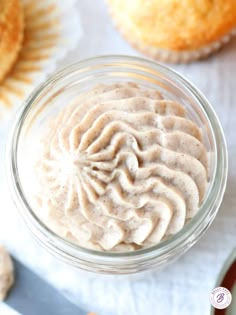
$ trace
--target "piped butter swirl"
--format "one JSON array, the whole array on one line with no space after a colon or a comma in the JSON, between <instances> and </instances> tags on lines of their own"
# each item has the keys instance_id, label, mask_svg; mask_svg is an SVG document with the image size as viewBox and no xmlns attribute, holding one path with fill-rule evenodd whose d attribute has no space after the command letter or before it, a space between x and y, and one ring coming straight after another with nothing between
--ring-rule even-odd
<instances>
[{"instance_id":1,"label":"piped butter swirl","mask_svg":"<svg viewBox=\"0 0 236 315\"><path fill-rule=\"evenodd\" d=\"M42 139L42 149L37 166L37 172L40 190L37 195L37 199L39 216L44 218L45 223L57 233L84 247L108 251L127 251L154 245L181 230L187 221L195 215L204 197L207 185L207 152L202 140L201 130L194 122L186 118L185 108L176 102L164 99L158 91L141 87L131 83L100 85L79 97L73 104L66 106L50 124L49 130Z\"/></svg>"}]
</instances>

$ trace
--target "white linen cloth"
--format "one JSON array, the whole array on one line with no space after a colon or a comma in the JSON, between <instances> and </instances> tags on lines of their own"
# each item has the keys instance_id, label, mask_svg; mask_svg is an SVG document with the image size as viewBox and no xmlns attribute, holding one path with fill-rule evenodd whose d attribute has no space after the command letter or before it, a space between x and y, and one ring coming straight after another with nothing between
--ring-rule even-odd
<instances>
[{"instance_id":1,"label":"white linen cloth","mask_svg":"<svg viewBox=\"0 0 236 315\"><path fill-rule=\"evenodd\" d=\"M227 189L223 203L215 220L209 229L196 245L192 248L178 260L164 269L145 275L139 279L119 278L92 275L72 269L51 256L33 240L5 193L6 187L5 181L1 187L0 228L0 242L4 243L12 253L35 271L54 285L77 304L89 311L93 311L100 315L189 315L210 314L209 294L214 287L217 275L221 268L224 261L236 244L236 212L235 208L236 194L236 101L236 40L233 41L218 53L207 60L187 65L176 65L172 67L190 80L206 95L218 114L227 138L230 162L229 167L229 177ZM59 66L62 67L82 59L97 55L110 54L125 54L138 55L140 54L131 48L114 28L103 0L78 0L77 8L80 15L83 32L83 36L78 46Z\"/></svg>"}]
</instances>

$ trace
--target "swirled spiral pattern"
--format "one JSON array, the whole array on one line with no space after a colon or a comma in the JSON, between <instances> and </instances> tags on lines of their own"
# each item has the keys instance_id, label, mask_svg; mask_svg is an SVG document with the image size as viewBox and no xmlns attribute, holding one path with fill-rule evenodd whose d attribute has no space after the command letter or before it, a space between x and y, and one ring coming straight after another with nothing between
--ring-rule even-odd
<instances>
[{"instance_id":1,"label":"swirled spiral pattern","mask_svg":"<svg viewBox=\"0 0 236 315\"><path fill-rule=\"evenodd\" d=\"M131 83L99 85L91 91L80 96L73 104L66 106L50 124L50 130L42 139L42 153L37 164L37 172L41 188L37 198L41 215L49 226L62 236L67 237L82 246L99 250L116 251L127 251L156 244L164 238L176 233L182 229L186 221L195 215L204 196L207 184L207 151L202 142L201 130L195 123L185 117L185 110L183 106L173 101L163 99L158 91L141 87Z\"/></svg>"}]
</instances>

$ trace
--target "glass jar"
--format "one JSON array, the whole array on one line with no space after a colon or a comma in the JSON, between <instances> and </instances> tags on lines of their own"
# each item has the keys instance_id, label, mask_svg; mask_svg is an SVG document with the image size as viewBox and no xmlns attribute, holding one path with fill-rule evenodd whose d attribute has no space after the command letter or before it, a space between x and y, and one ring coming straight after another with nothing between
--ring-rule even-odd
<instances>
[{"instance_id":1,"label":"glass jar","mask_svg":"<svg viewBox=\"0 0 236 315\"><path fill-rule=\"evenodd\" d=\"M18 116L13 128L8 147L8 180L13 199L26 224L36 239L49 251L69 264L79 268L98 273L117 274L126 274L148 270L162 266L174 260L191 247L202 235L207 229L216 215L222 200L226 185L228 165L227 158L227 149L222 129L214 111L206 99L192 84L175 72L161 65L141 58L122 56L104 56L82 61L59 72L35 90L26 102ZM32 144L38 141L36 136L48 124L48 119L69 103L81 93L89 90L98 83L129 82L137 83L143 86L158 89L165 97L179 102L186 107L188 117L194 121L202 128L204 141L209 153L209 185L204 199L197 214L184 226L182 230L170 238L152 247L124 253L118 253L100 252L80 247L57 235L44 224L35 214L29 203L29 198L23 184L26 175L24 170L21 166L23 157L26 161L31 158L29 154L23 154L34 150ZM32 173L27 180L34 180Z\"/></svg>"}]
</instances>

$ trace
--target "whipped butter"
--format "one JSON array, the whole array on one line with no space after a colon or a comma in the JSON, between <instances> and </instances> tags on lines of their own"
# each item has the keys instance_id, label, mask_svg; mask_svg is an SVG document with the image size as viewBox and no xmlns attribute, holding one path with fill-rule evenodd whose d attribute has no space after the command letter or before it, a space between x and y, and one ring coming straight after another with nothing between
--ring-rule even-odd
<instances>
[{"instance_id":1,"label":"whipped butter","mask_svg":"<svg viewBox=\"0 0 236 315\"><path fill-rule=\"evenodd\" d=\"M71 104L64 107L55 118L51 119L47 131L41 136L41 147L35 169L37 173L38 190L35 196L35 212L49 228L58 234L83 247L106 251L129 251L154 245L180 231L188 220L196 214L205 195L207 184L207 150L203 143L201 130L194 122L187 118L184 106L174 101L166 99L156 90L142 87L132 83L123 83L108 85L100 85L88 92L81 95Z\"/></svg>"}]
</instances>

